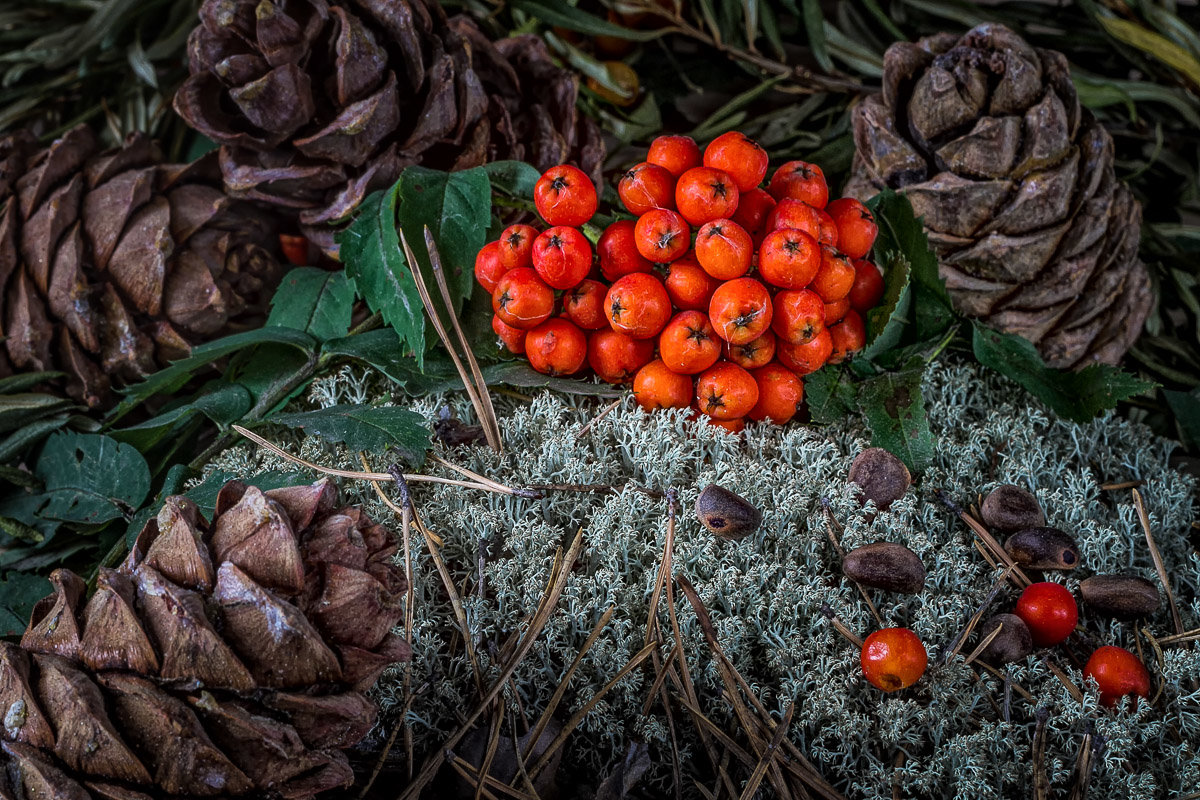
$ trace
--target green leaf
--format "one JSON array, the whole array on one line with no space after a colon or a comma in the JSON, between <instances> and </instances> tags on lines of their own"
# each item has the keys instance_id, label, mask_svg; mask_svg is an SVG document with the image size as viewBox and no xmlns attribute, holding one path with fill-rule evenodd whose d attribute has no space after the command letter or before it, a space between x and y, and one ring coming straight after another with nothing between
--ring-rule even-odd
<instances>
[{"instance_id":1,"label":"green leaf","mask_svg":"<svg viewBox=\"0 0 1200 800\"><path fill-rule=\"evenodd\" d=\"M53 588L45 577L11 571L6 573L0 581L0 636L10 637L20 635L26 628L29 619L37 602L52 593Z\"/></svg>"},{"instance_id":2,"label":"green leaf","mask_svg":"<svg viewBox=\"0 0 1200 800\"><path fill-rule=\"evenodd\" d=\"M17 519L0 516L0 531L14 540L37 544L45 540L45 533Z\"/></svg>"},{"instance_id":3,"label":"green leaf","mask_svg":"<svg viewBox=\"0 0 1200 800\"><path fill-rule=\"evenodd\" d=\"M1174 390L1164 390L1164 396L1174 416L1184 443L1192 447L1200 446L1200 388L1189 392L1185 392Z\"/></svg>"},{"instance_id":4,"label":"green leaf","mask_svg":"<svg viewBox=\"0 0 1200 800\"><path fill-rule=\"evenodd\" d=\"M136 510L146 498L150 490L150 473L145 460L135 448L104 435L58 432L50 437L43 449L35 471L44 484L47 501L40 514L50 519L87 525L95 525L126 516Z\"/></svg>"},{"instance_id":5,"label":"green leaf","mask_svg":"<svg viewBox=\"0 0 1200 800\"><path fill-rule=\"evenodd\" d=\"M872 445L888 450L902 460L913 474L920 474L933 460L934 442L923 402L921 387L924 371L923 366L900 371L885 373L862 382L858 395L859 404L872 434Z\"/></svg>"},{"instance_id":6,"label":"green leaf","mask_svg":"<svg viewBox=\"0 0 1200 800\"><path fill-rule=\"evenodd\" d=\"M1113 366L1096 364L1077 371L1058 370L1047 366L1033 344L1022 337L997 331L974 321L973 346L974 354L980 362L1018 383L1062 417L1079 422L1088 421L1103 411L1114 408L1118 402L1153 389L1157 385Z\"/></svg>"},{"instance_id":7,"label":"green leaf","mask_svg":"<svg viewBox=\"0 0 1200 800\"><path fill-rule=\"evenodd\" d=\"M238 384L218 383L215 388L190 401L136 425L111 432L113 439L132 445L143 452L157 444L173 431L178 429L180 423L188 421L197 414L203 414L223 429L244 416L253 405L253 398L246 388Z\"/></svg>"},{"instance_id":8,"label":"green leaf","mask_svg":"<svg viewBox=\"0 0 1200 800\"><path fill-rule=\"evenodd\" d=\"M239 333L208 342L193 349L191 356L174 362L168 367L152 374L146 380L122 390L127 397L109 417L114 418L119 417L142 400L162 392L175 392L184 386L196 371L209 364L246 348L262 344L283 344L309 354L316 353L318 343L313 337L305 332L282 327L269 326Z\"/></svg>"},{"instance_id":9,"label":"green leaf","mask_svg":"<svg viewBox=\"0 0 1200 800\"><path fill-rule=\"evenodd\" d=\"M857 395L859 386L851 380L847 372L838 365L827 365L803 378L805 401L808 408L811 421L822 425L833 424L858 411Z\"/></svg>"},{"instance_id":10,"label":"green leaf","mask_svg":"<svg viewBox=\"0 0 1200 800\"><path fill-rule=\"evenodd\" d=\"M41 483L32 473L25 469L15 466L0 464L0 481L23 488L39 490L42 488Z\"/></svg>"},{"instance_id":11,"label":"green leaf","mask_svg":"<svg viewBox=\"0 0 1200 800\"><path fill-rule=\"evenodd\" d=\"M549 388L562 393L589 396L617 398L626 391L612 385L589 380L550 376L537 372L523 359L494 364L483 368L482 372L488 385L502 384L520 388ZM462 388L462 382L455 377L456 388Z\"/></svg>"},{"instance_id":12,"label":"green leaf","mask_svg":"<svg viewBox=\"0 0 1200 800\"><path fill-rule=\"evenodd\" d=\"M345 336L350 328L354 299L354 288L344 271L332 271L309 267L295 267L288 271L271 299L271 311L266 324L308 332L319 341Z\"/></svg>"},{"instance_id":13,"label":"green leaf","mask_svg":"<svg viewBox=\"0 0 1200 800\"><path fill-rule=\"evenodd\" d=\"M41 383L63 377L66 373L58 372L34 372L30 373L21 373L0 379L0 394L9 394L24 391Z\"/></svg>"},{"instance_id":14,"label":"green leaf","mask_svg":"<svg viewBox=\"0 0 1200 800\"><path fill-rule=\"evenodd\" d=\"M827 72L833 72L833 67L826 42L824 26L825 20L820 4L820 0L802 0L802 12L804 25L813 54L819 65Z\"/></svg>"},{"instance_id":15,"label":"green leaf","mask_svg":"<svg viewBox=\"0 0 1200 800\"><path fill-rule=\"evenodd\" d=\"M6 462L38 442L48 434L65 426L71 422L71 416L66 413L60 413L50 417L44 418L28 424L9 435L0 442L0 462Z\"/></svg>"},{"instance_id":16,"label":"green leaf","mask_svg":"<svg viewBox=\"0 0 1200 800\"><path fill-rule=\"evenodd\" d=\"M19 429L29 423L74 406L72 401L52 395L37 393L19 393L15 394L0 395L0 434Z\"/></svg>"},{"instance_id":17,"label":"green leaf","mask_svg":"<svg viewBox=\"0 0 1200 800\"><path fill-rule=\"evenodd\" d=\"M343 443L351 450L382 454L388 447L394 447L406 462L418 467L423 461L431 440L431 432L427 421L420 414L401 408L346 404L302 413L280 414L270 417L267 421L299 429L329 441Z\"/></svg>"},{"instance_id":18,"label":"green leaf","mask_svg":"<svg viewBox=\"0 0 1200 800\"><path fill-rule=\"evenodd\" d=\"M513 160L493 161L482 166L488 177L493 189L515 198L532 199L534 187L541 174L536 168L526 162Z\"/></svg>"},{"instance_id":19,"label":"green leaf","mask_svg":"<svg viewBox=\"0 0 1200 800\"><path fill-rule=\"evenodd\" d=\"M511 0L512 7L523 11L552 27L559 27L593 36L607 36L636 41L648 41L663 36L664 32L660 30L639 30L617 25L597 16L592 15L565 2L545 2L541 0Z\"/></svg>"}]
</instances>

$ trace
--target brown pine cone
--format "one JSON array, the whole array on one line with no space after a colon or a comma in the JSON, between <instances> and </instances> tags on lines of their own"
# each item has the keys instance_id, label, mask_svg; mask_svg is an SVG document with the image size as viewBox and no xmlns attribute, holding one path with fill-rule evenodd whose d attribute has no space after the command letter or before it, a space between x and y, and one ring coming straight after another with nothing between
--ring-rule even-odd
<instances>
[{"instance_id":1,"label":"brown pine cone","mask_svg":"<svg viewBox=\"0 0 1200 800\"><path fill-rule=\"evenodd\" d=\"M264 492L233 480L222 488L213 522L208 524L187 497L171 497L143 530L120 569L101 569L94 594L85 601L86 585L76 574L60 569L50 577L56 592L37 604L20 646L0 643L0 708L6 709L0 756L0 797L122 800L187 797L309 798L354 781L344 750L360 741L373 725L377 710L364 694L389 663L410 658L407 643L390 631L402 618L406 581L392 559L398 548L397 536L352 507L337 509L336 487L327 481Z\"/></svg>"},{"instance_id":2,"label":"brown pine cone","mask_svg":"<svg viewBox=\"0 0 1200 800\"><path fill-rule=\"evenodd\" d=\"M187 165L164 164L156 145L142 134L132 134L121 147L101 153L91 128L80 125L46 148L39 148L25 131L0 138L0 282L5 298L0 317L6 363L0 363L0 372L61 370L68 374L66 393L94 408L110 402L110 384L134 381L189 352L191 346L260 318L283 271L273 254L276 244L271 218L223 194L215 154Z\"/></svg>"},{"instance_id":3,"label":"brown pine cone","mask_svg":"<svg viewBox=\"0 0 1200 800\"><path fill-rule=\"evenodd\" d=\"M1064 55L1033 47L1002 25L981 25L959 38L948 34L892 45L886 53L882 94L867 98L854 111L855 176L846 192L864 198L885 187L904 191L926 226L951 298L959 310L1003 331L1017 333L1034 342L1049 365L1079 368L1095 362L1117 363L1138 336L1154 299L1148 273L1137 255L1142 210L1125 185L1114 179L1112 138L1079 103Z\"/></svg>"},{"instance_id":4,"label":"brown pine cone","mask_svg":"<svg viewBox=\"0 0 1200 800\"><path fill-rule=\"evenodd\" d=\"M405 166L416 164L442 169L461 169L504 158L525 159L542 169L571 160L598 179L605 149L594 124L575 111L578 78L554 65L539 38L525 35L492 43L468 16L448 18L438 2L420 0L205 0L188 44L191 75L175 96L175 109L193 127L221 144L221 167L227 189L233 194L283 207L297 216L301 231L328 251L334 249L333 235L369 192L391 185Z\"/></svg>"}]
</instances>

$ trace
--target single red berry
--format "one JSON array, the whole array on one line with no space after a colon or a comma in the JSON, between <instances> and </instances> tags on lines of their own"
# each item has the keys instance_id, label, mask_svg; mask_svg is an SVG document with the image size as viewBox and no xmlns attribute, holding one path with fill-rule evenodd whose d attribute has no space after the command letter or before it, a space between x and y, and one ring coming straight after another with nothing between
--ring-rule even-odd
<instances>
[{"instance_id":1,"label":"single red berry","mask_svg":"<svg viewBox=\"0 0 1200 800\"><path fill-rule=\"evenodd\" d=\"M873 215L864 204L853 198L840 198L829 203L826 210L837 227L838 248L852 258L863 258L870 252L878 233L878 228Z\"/></svg>"},{"instance_id":2,"label":"single red berry","mask_svg":"<svg viewBox=\"0 0 1200 800\"><path fill-rule=\"evenodd\" d=\"M696 386L696 398L699 410L709 416L719 419L726 420L743 417L751 411L758 401L759 390L756 382L749 372L728 361L720 361L699 376Z\"/></svg>"},{"instance_id":3,"label":"single red berry","mask_svg":"<svg viewBox=\"0 0 1200 800\"><path fill-rule=\"evenodd\" d=\"M1064 586L1051 582L1038 582L1026 587L1017 601L1014 613L1022 619L1028 627L1035 645L1041 647L1056 645L1067 639L1076 626L1078 619L1078 608L1074 597Z\"/></svg>"},{"instance_id":4,"label":"single red berry","mask_svg":"<svg viewBox=\"0 0 1200 800\"><path fill-rule=\"evenodd\" d=\"M731 177L724 171L708 167L695 167L681 175L676 185L675 196L676 208L686 221L696 227L715 219L731 218L736 211L739 199L739 190Z\"/></svg>"},{"instance_id":5,"label":"single red berry","mask_svg":"<svg viewBox=\"0 0 1200 800\"><path fill-rule=\"evenodd\" d=\"M606 296L604 306L611 327L636 339L644 339L656 336L664 327L671 317L671 302L664 286L655 275L644 273L634 273L618 279L609 289Z\"/></svg>"},{"instance_id":6,"label":"single red berry","mask_svg":"<svg viewBox=\"0 0 1200 800\"><path fill-rule=\"evenodd\" d=\"M875 264L862 259L854 261L855 273L855 278L848 297L852 307L861 313L865 313L878 305L883 296L885 289L884 278Z\"/></svg>"},{"instance_id":7,"label":"single red berry","mask_svg":"<svg viewBox=\"0 0 1200 800\"><path fill-rule=\"evenodd\" d=\"M705 166L722 170L732 177L740 192L746 192L758 187L765 177L767 171L769 158L766 152L757 142L737 131L731 131L717 137L705 148L703 160Z\"/></svg>"},{"instance_id":8,"label":"single red berry","mask_svg":"<svg viewBox=\"0 0 1200 800\"><path fill-rule=\"evenodd\" d=\"M828 328L821 328L815 337L803 344L793 344L780 340L777 344L776 355L780 363L800 376L807 375L819 369L829 361L833 348L832 338Z\"/></svg>"},{"instance_id":9,"label":"single red berry","mask_svg":"<svg viewBox=\"0 0 1200 800\"><path fill-rule=\"evenodd\" d=\"M768 420L781 426L791 420L798 411L803 400L803 382L795 373L779 363L770 363L751 372L758 386L759 392L759 400L748 414L750 419L758 421Z\"/></svg>"},{"instance_id":10,"label":"single red berry","mask_svg":"<svg viewBox=\"0 0 1200 800\"><path fill-rule=\"evenodd\" d=\"M874 686L886 692L892 692L914 685L923 675L928 661L926 649L918 636L908 628L885 628L873 632L865 639L860 656L861 668L866 679Z\"/></svg>"},{"instance_id":11,"label":"single red berry","mask_svg":"<svg viewBox=\"0 0 1200 800\"><path fill-rule=\"evenodd\" d=\"M676 212L666 209L653 209L640 216L635 224L635 243L638 251L644 258L656 263L667 263L682 257L690 247L690 229L684 218Z\"/></svg>"},{"instance_id":12,"label":"single red berry","mask_svg":"<svg viewBox=\"0 0 1200 800\"><path fill-rule=\"evenodd\" d=\"M514 327L524 330L532 329L547 319L554 310L554 291L542 281L535 270L531 268L518 268L507 272L501 278L492 294L494 312L506 323Z\"/></svg>"},{"instance_id":13,"label":"single red berry","mask_svg":"<svg viewBox=\"0 0 1200 800\"><path fill-rule=\"evenodd\" d=\"M682 311L671 319L660 334L658 342L659 356L670 370L684 374L697 374L711 367L721 355L721 344L707 316L699 311Z\"/></svg>"},{"instance_id":14,"label":"single red berry","mask_svg":"<svg viewBox=\"0 0 1200 800\"><path fill-rule=\"evenodd\" d=\"M553 226L579 226L589 221L596 211L598 201L595 187L585 173L571 165L560 165L546 170L534 186L534 201L538 212L547 223Z\"/></svg>"},{"instance_id":15,"label":"single red berry","mask_svg":"<svg viewBox=\"0 0 1200 800\"><path fill-rule=\"evenodd\" d=\"M755 188L740 193L738 207L732 219L753 235L764 232L767 228L768 220L776 205L776 201L771 195L761 188Z\"/></svg>"},{"instance_id":16,"label":"single red berry","mask_svg":"<svg viewBox=\"0 0 1200 800\"><path fill-rule=\"evenodd\" d=\"M702 267L710 276L719 280L729 280L743 276L749 271L754 253L754 245L750 236L741 226L729 219L717 219L704 224L696 234L695 256Z\"/></svg>"},{"instance_id":17,"label":"single red berry","mask_svg":"<svg viewBox=\"0 0 1200 800\"><path fill-rule=\"evenodd\" d=\"M773 311L770 294L762 283L752 278L738 278L721 284L715 291L709 305L709 318L718 335L730 344L743 344L759 338L770 328Z\"/></svg>"},{"instance_id":18,"label":"single red berry","mask_svg":"<svg viewBox=\"0 0 1200 800\"><path fill-rule=\"evenodd\" d=\"M1100 701L1104 706L1113 707L1121 699L1130 695L1137 695L1149 699L1151 686L1149 672L1138 657L1128 650L1114 646L1100 646L1090 657L1083 672L1085 678L1089 677L1095 680L1100 691Z\"/></svg>"},{"instance_id":19,"label":"single red berry","mask_svg":"<svg viewBox=\"0 0 1200 800\"><path fill-rule=\"evenodd\" d=\"M643 409L650 410L665 408L685 408L690 404L693 394L692 377L671 371L661 360L653 360L642 367L634 377L633 390L634 398Z\"/></svg>"},{"instance_id":20,"label":"single red berry","mask_svg":"<svg viewBox=\"0 0 1200 800\"><path fill-rule=\"evenodd\" d=\"M750 371L766 366L775 356L777 345L777 338L772 331L767 330L758 338L743 344L726 344L726 357L732 362Z\"/></svg>"},{"instance_id":21,"label":"single red berry","mask_svg":"<svg viewBox=\"0 0 1200 800\"><path fill-rule=\"evenodd\" d=\"M658 137L651 143L647 156L647 162L665 167L676 179L688 170L701 165L701 155L698 145L691 137L678 135L667 135Z\"/></svg>"},{"instance_id":22,"label":"single red berry","mask_svg":"<svg viewBox=\"0 0 1200 800\"><path fill-rule=\"evenodd\" d=\"M587 356L587 338L579 328L565 319L555 318L547 320L528 332L525 341L526 355L533 369L547 375L570 375L582 368Z\"/></svg>"},{"instance_id":23,"label":"single red berry","mask_svg":"<svg viewBox=\"0 0 1200 800\"><path fill-rule=\"evenodd\" d=\"M820 240L821 232L821 218L819 210L800 200L789 198L784 198L777 203L768 216L766 226L767 231L791 229L805 232L815 240Z\"/></svg>"},{"instance_id":24,"label":"single red berry","mask_svg":"<svg viewBox=\"0 0 1200 800\"><path fill-rule=\"evenodd\" d=\"M692 255L688 254L669 264L665 285L673 305L680 310L692 310L707 311L713 293L720 284L718 280L709 275L696 261Z\"/></svg>"},{"instance_id":25,"label":"single red berry","mask_svg":"<svg viewBox=\"0 0 1200 800\"><path fill-rule=\"evenodd\" d=\"M825 323L827 327L832 325L842 320L851 308L849 297L845 297L832 303L825 303Z\"/></svg>"},{"instance_id":26,"label":"single red berry","mask_svg":"<svg viewBox=\"0 0 1200 800\"><path fill-rule=\"evenodd\" d=\"M849 310L840 321L828 327L832 345L832 351L828 359L829 363L840 363L853 354L863 349L866 337L864 321L857 311Z\"/></svg>"},{"instance_id":27,"label":"single red berry","mask_svg":"<svg viewBox=\"0 0 1200 800\"><path fill-rule=\"evenodd\" d=\"M824 303L816 293L808 289L778 291L773 301L773 316L772 329L779 338L780 343L803 344L812 340L824 327Z\"/></svg>"},{"instance_id":28,"label":"single red berry","mask_svg":"<svg viewBox=\"0 0 1200 800\"><path fill-rule=\"evenodd\" d=\"M820 265L808 288L820 295L824 302L833 303L847 296L852 288L856 274L856 270L848 257L832 247L822 245Z\"/></svg>"},{"instance_id":29,"label":"single red berry","mask_svg":"<svg viewBox=\"0 0 1200 800\"><path fill-rule=\"evenodd\" d=\"M282 253L290 264L297 266L313 265L320 260L320 250L305 237L300 235L280 234L278 237Z\"/></svg>"},{"instance_id":30,"label":"single red berry","mask_svg":"<svg viewBox=\"0 0 1200 800\"><path fill-rule=\"evenodd\" d=\"M500 247L500 258L506 269L512 269L532 266L533 244L538 235L537 230L530 225L522 224L515 224L506 228L501 234L499 239Z\"/></svg>"},{"instance_id":31,"label":"single red berry","mask_svg":"<svg viewBox=\"0 0 1200 800\"><path fill-rule=\"evenodd\" d=\"M763 280L774 286L786 289L801 289L807 287L816 276L822 260L821 249L815 238L802 230L790 229L780 229L767 233L759 249L759 272Z\"/></svg>"},{"instance_id":32,"label":"single red berry","mask_svg":"<svg viewBox=\"0 0 1200 800\"><path fill-rule=\"evenodd\" d=\"M492 322L492 328L504 346L511 352L518 355L525 353L525 340L527 331L508 325L497 315L493 313Z\"/></svg>"},{"instance_id":33,"label":"single red berry","mask_svg":"<svg viewBox=\"0 0 1200 800\"><path fill-rule=\"evenodd\" d=\"M702 414L701 417L708 426L721 429L731 434L739 434L745 429L745 417L740 417L729 419L721 419Z\"/></svg>"},{"instance_id":34,"label":"single red berry","mask_svg":"<svg viewBox=\"0 0 1200 800\"><path fill-rule=\"evenodd\" d=\"M608 287L600 281L585 279L563 295L564 312L571 321L582 329L590 331L609 327L604 308L604 303Z\"/></svg>"},{"instance_id":35,"label":"single red berry","mask_svg":"<svg viewBox=\"0 0 1200 800\"><path fill-rule=\"evenodd\" d=\"M823 209L818 209L818 213L820 229L820 233L818 237L819 242L823 245L836 248L839 244L839 231L837 225L829 214Z\"/></svg>"},{"instance_id":36,"label":"single red berry","mask_svg":"<svg viewBox=\"0 0 1200 800\"><path fill-rule=\"evenodd\" d=\"M635 239L635 224L633 220L618 220L609 225L602 234L597 244L597 248L601 273L606 280L614 281L625 275L640 272L653 272L653 264L639 252Z\"/></svg>"},{"instance_id":37,"label":"single red berry","mask_svg":"<svg viewBox=\"0 0 1200 800\"><path fill-rule=\"evenodd\" d=\"M639 370L654 358L655 339L634 339L620 332L606 328L595 331L589 336L588 349L588 363L600 378L606 382L614 384L624 383L632 380Z\"/></svg>"},{"instance_id":38,"label":"single red berry","mask_svg":"<svg viewBox=\"0 0 1200 800\"><path fill-rule=\"evenodd\" d=\"M618 183L618 195L627 209L635 215L639 216L655 208L674 209L675 178L666 168L643 161L626 171Z\"/></svg>"},{"instance_id":39,"label":"single red berry","mask_svg":"<svg viewBox=\"0 0 1200 800\"><path fill-rule=\"evenodd\" d=\"M490 294L494 291L499 280L509 270L505 266L501 257L501 242L493 241L484 245L477 254L474 266L474 274L478 283Z\"/></svg>"},{"instance_id":40,"label":"single red berry","mask_svg":"<svg viewBox=\"0 0 1200 800\"><path fill-rule=\"evenodd\" d=\"M803 201L817 208L824 208L828 201L828 188L823 172L819 166L801 161L791 161L780 166L773 175L767 190L778 200L792 198Z\"/></svg>"},{"instance_id":41,"label":"single red berry","mask_svg":"<svg viewBox=\"0 0 1200 800\"><path fill-rule=\"evenodd\" d=\"M576 228L565 226L555 226L541 233L534 242L532 258L534 268L545 283L553 288L563 290L572 288L587 276L591 269L592 259L592 248L586 237Z\"/></svg>"}]
</instances>

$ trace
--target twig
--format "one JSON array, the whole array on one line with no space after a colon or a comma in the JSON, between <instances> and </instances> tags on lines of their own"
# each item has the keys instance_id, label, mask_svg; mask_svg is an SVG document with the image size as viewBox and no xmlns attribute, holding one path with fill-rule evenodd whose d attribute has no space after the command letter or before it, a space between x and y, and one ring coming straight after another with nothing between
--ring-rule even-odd
<instances>
[{"instance_id":1,"label":"twig","mask_svg":"<svg viewBox=\"0 0 1200 800\"><path fill-rule=\"evenodd\" d=\"M323 474L360 480L377 481L391 481L393 476L389 473L363 472L325 467L295 456L240 425L234 424L233 429L259 446L292 463L298 464ZM519 496L525 496L522 491L508 487L501 487L470 481L463 481L419 474L403 473L404 480L411 483L437 483Z\"/></svg>"},{"instance_id":2,"label":"twig","mask_svg":"<svg viewBox=\"0 0 1200 800\"><path fill-rule=\"evenodd\" d=\"M527 756L518 754L518 756L515 760L517 765L517 773L524 781L530 795L535 800L540 800L540 797L532 780L526 769L525 761ZM510 728L510 736L511 736L515 754L519 739L517 733L515 717L509 716ZM530 735L530 743L535 742L540 734L537 736Z\"/></svg>"},{"instance_id":3,"label":"twig","mask_svg":"<svg viewBox=\"0 0 1200 800\"><path fill-rule=\"evenodd\" d=\"M1036 725L1032 749L1034 800L1048 800L1050 788L1049 778L1046 773L1045 764L1047 741L1047 724L1049 717L1049 710L1043 707L1038 707L1035 711Z\"/></svg>"},{"instance_id":4,"label":"twig","mask_svg":"<svg viewBox=\"0 0 1200 800\"><path fill-rule=\"evenodd\" d=\"M579 429L576 435L577 440L585 437L596 424L621 405L623 398L618 398L603 409L595 416Z\"/></svg>"},{"instance_id":5,"label":"twig","mask_svg":"<svg viewBox=\"0 0 1200 800\"><path fill-rule=\"evenodd\" d=\"M1200 628L1197 628L1175 634L1157 638L1158 644L1164 646L1183 644L1200 639Z\"/></svg>"},{"instance_id":6,"label":"twig","mask_svg":"<svg viewBox=\"0 0 1200 800\"><path fill-rule=\"evenodd\" d=\"M498 491L505 492L511 490L514 495L527 499L541 499L543 495L538 491L528 488L520 488L508 487L494 480L461 466L452 463L431 451L427 456L436 463L475 481L492 487Z\"/></svg>"},{"instance_id":7,"label":"twig","mask_svg":"<svg viewBox=\"0 0 1200 800\"><path fill-rule=\"evenodd\" d=\"M947 663L961 648L966 639L978 624L986 610L992 603L1010 576L1011 567L996 580L981 604L969 619L967 624L964 628L955 638L940 659L941 664Z\"/></svg>"},{"instance_id":8,"label":"twig","mask_svg":"<svg viewBox=\"0 0 1200 800\"><path fill-rule=\"evenodd\" d=\"M1133 489L1132 494L1137 514L1144 531L1148 546L1161 583L1165 592L1175 628L1176 634L1182 634L1184 630L1182 622L1171 587L1167 572L1159 550L1154 539L1147 511L1141 494L1137 489Z\"/></svg>"},{"instance_id":9,"label":"twig","mask_svg":"<svg viewBox=\"0 0 1200 800\"><path fill-rule=\"evenodd\" d=\"M532 648L547 623L565 587L572 568L582 548L583 540L581 530L573 540L565 556L560 560L556 559L556 569L552 570L553 576L551 590L547 593L546 602L537 610L525 634L513 655L504 665L497 679L479 705L459 728L447 738L443 745L428 756L417 775L400 796L400 800L417 800L436 775L443 759L442 754L453 749L457 745L490 705L500 694L520 663Z\"/></svg>"},{"instance_id":10,"label":"twig","mask_svg":"<svg viewBox=\"0 0 1200 800\"><path fill-rule=\"evenodd\" d=\"M982 661L977 661L970 666L975 667L979 667L986 671L1001 681L1008 681L1008 685L1020 695L1028 702L1033 702L1034 699L1031 693L1019 684L1011 680L1007 673L1001 671Z\"/></svg>"},{"instance_id":11,"label":"twig","mask_svg":"<svg viewBox=\"0 0 1200 800\"><path fill-rule=\"evenodd\" d=\"M1105 491L1113 491L1134 488L1138 488L1145 485L1146 481L1139 479L1121 482L1101 484L1099 488Z\"/></svg>"},{"instance_id":12,"label":"twig","mask_svg":"<svg viewBox=\"0 0 1200 800\"><path fill-rule=\"evenodd\" d=\"M780 746L790 726L795 704L789 703L782 719L767 746L765 751L744 787L739 800L750 800L757 791L760 784L768 769L772 764L779 751Z\"/></svg>"},{"instance_id":13,"label":"twig","mask_svg":"<svg viewBox=\"0 0 1200 800\"><path fill-rule=\"evenodd\" d=\"M491 774L491 768L499 743L501 729L506 710L503 702L497 702L495 706L496 710L492 719L488 742L479 769L480 776L486 776ZM485 784L484 780L479 780L476 785L475 800L481 800ZM516 745L514 740L514 750Z\"/></svg>"},{"instance_id":14,"label":"twig","mask_svg":"<svg viewBox=\"0 0 1200 800\"><path fill-rule=\"evenodd\" d=\"M864 641L851 631L836 615L828 603L823 603L821 609L821 613L831 622L835 629L840 634L850 643L860 650L864 645Z\"/></svg>"},{"instance_id":15,"label":"twig","mask_svg":"<svg viewBox=\"0 0 1200 800\"><path fill-rule=\"evenodd\" d=\"M968 656L964 660L964 664L968 665L972 663L1003 630L1003 623L999 623L997 627L990 632Z\"/></svg>"},{"instance_id":16,"label":"twig","mask_svg":"<svg viewBox=\"0 0 1200 800\"><path fill-rule=\"evenodd\" d=\"M1029 586L1032 582L1020 567L1014 562L1009 554L982 524L956 504L945 491L940 489L935 492L939 500L962 519L983 542L995 557L1006 566L1011 568L1014 582L1021 588Z\"/></svg>"},{"instance_id":17,"label":"twig","mask_svg":"<svg viewBox=\"0 0 1200 800\"><path fill-rule=\"evenodd\" d=\"M1043 655L1042 660L1051 671L1060 681L1077 702L1082 702L1084 696L1081 690L1074 683L1066 673L1055 663L1051 659L1048 655Z\"/></svg>"},{"instance_id":18,"label":"twig","mask_svg":"<svg viewBox=\"0 0 1200 800\"><path fill-rule=\"evenodd\" d=\"M433 303L417 260L410 247L402 230L398 230L400 240L413 280L426 311L453 364L458 372L478 417L483 425L484 432L489 445L499 452L501 447L497 431L491 427L489 418L484 411L484 402L480 394L480 387L474 383L472 374L463 364L453 345L437 310ZM452 308L447 308L448 313L453 317ZM432 249L429 253L431 263L433 258ZM486 385L483 392L486 396Z\"/></svg>"}]
</instances>

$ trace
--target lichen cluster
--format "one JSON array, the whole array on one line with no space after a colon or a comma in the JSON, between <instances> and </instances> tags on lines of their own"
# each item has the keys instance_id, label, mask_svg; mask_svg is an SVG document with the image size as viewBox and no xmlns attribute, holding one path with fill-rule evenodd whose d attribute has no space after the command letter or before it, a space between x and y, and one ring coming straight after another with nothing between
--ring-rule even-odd
<instances>
[{"instance_id":1,"label":"lichen cluster","mask_svg":"<svg viewBox=\"0 0 1200 800\"><path fill-rule=\"evenodd\" d=\"M601 404L542 392L527 403L500 397L503 456L481 446L441 451L444 457L510 486L555 483L614 485L617 492L550 492L538 501L425 484L415 489L415 503L429 526L446 541L442 553L463 593L466 612L485 670L504 639L520 630L546 587L555 550L582 528L586 549L541 640L515 674L524 713L536 716L605 609L615 607L612 619L571 682L562 714L577 709L640 649L666 525L666 502L633 488L677 489L682 507L676 534L675 571L689 577L711 613L724 650L774 714L795 703L790 737L830 781L854 799L905 796L993 798L1029 796L1035 706L1049 710L1046 770L1054 787L1067 787L1083 734L1096 733L1103 743L1088 798L1148 798L1185 795L1200 783L1200 644L1164 649L1162 664L1145 648L1160 700L1113 713L1098 706L1096 688L1083 682L1077 665L1060 649L1052 657L1087 694L1079 704L1037 655L1008 667L1012 680L1034 695L1032 703L1013 693L1010 722L1003 722L1004 684L953 659L942 666L940 656L1000 575L975 550L969 530L933 497L940 488L965 505L1000 482L1014 482L1034 490L1052 524L1076 535L1084 564L1064 579L1070 588L1092 573L1128 571L1158 580L1128 490L1104 491L1103 483L1138 479L1186 629L1200 626L1200 558L1186 540L1195 512L1193 479L1167 465L1172 444L1115 415L1082 425L1057 420L1008 383L973 366L950 364L933 368L923 391L937 441L933 464L904 498L873 518L857 506L845 477L852 457L867 445L867 432L851 421L827 428L751 426L740 437L688 421L682 412L646 414L628 401L579 436ZM918 596L873 595L886 624L912 627L930 648L930 669L915 689L885 696L862 679L857 653L820 613L824 603L861 636L875 627L866 604L844 578L826 532L823 497L842 526L847 549L881 539L903 543L922 557L930 577ZM474 707L473 683L442 583L418 541L411 686L424 687L409 712L418 752L427 752L457 726L455 711ZM669 741L661 704L641 715L654 673L637 669L600 702L570 739L563 774L603 777L635 736L650 741L656 767L649 781L669 782ZM703 529L689 511L701 489L714 481L762 507L765 521L757 534L738 542L721 541ZM729 722L716 671L690 605L676 595L683 644L704 708L717 721ZM365 390L387 402L387 388L378 377L344 374L318 384L301 405L327 404ZM238 447L212 466L250 473L284 466L273 457ZM1104 642L1136 649L1132 625L1106 622L1085 612L1082 622ZM303 455L330 466L360 468L353 454L307 439ZM387 722L404 703L399 666L383 677L378 690ZM421 399L411 405L432 417L445 401L464 417L470 413L459 397ZM389 518L366 485L344 485L380 519ZM700 752L689 722L676 714L684 758ZM1165 606L1145 626L1158 637L1174 632ZM1016 592L1004 590L992 610L1009 610Z\"/></svg>"}]
</instances>

